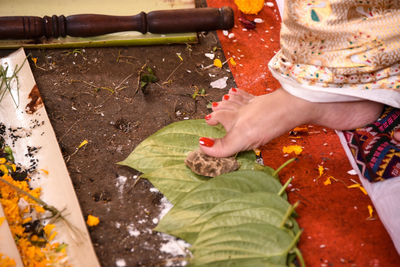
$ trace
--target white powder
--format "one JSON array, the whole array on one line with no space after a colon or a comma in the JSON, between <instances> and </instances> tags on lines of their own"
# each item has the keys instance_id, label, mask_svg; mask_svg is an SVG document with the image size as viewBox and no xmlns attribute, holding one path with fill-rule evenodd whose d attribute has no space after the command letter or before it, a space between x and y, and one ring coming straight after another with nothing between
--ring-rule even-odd
<instances>
[{"instance_id":1,"label":"white powder","mask_svg":"<svg viewBox=\"0 0 400 267\"><path fill-rule=\"evenodd\" d=\"M140 235L140 232L135 228L133 224L129 224L127 227L128 232L130 236L132 236L136 237Z\"/></svg>"},{"instance_id":2,"label":"white powder","mask_svg":"<svg viewBox=\"0 0 400 267\"><path fill-rule=\"evenodd\" d=\"M161 210L159 215L158 218L160 220L164 217L173 206L174 205L170 203L165 196L160 200L160 204Z\"/></svg>"},{"instance_id":3,"label":"white powder","mask_svg":"<svg viewBox=\"0 0 400 267\"><path fill-rule=\"evenodd\" d=\"M117 187L120 194L120 198L122 195L125 184L127 180L127 177L123 176L118 176L120 177L117 177L116 187Z\"/></svg>"},{"instance_id":4,"label":"white powder","mask_svg":"<svg viewBox=\"0 0 400 267\"><path fill-rule=\"evenodd\" d=\"M125 267L126 265L126 263L124 259L117 259L115 263L117 267Z\"/></svg>"},{"instance_id":5,"label":"white powder","mask_svg":"<svg viewBox=\"0 0 400 267\"><path fill-rule=\"evenodd\" d=\"M164 241L168 241L167 242L162 244L160 250L160 251L165 253L170 254L175 257L180 256L185 256L187 250L190 245L184 241L163 233L160 234Z\"/></svg>"}]
</instances>

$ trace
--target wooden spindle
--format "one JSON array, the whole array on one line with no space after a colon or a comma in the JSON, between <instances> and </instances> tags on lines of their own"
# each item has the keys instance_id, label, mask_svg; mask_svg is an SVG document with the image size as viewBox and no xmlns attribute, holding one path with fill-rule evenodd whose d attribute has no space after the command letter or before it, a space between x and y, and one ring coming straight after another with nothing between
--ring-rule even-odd
<instances>
[{"instance_id":1,"label":"wooden spindle","mask_svg":"<svg viewBox=\"0 0 400 267\"><path fill-rule=\"evenodd\" d=\"M229 29L233 27L234 21L233 10L229 7L221 8L202 8L152 11L147 14L143 12L133 16L115 16L92 14L85 14L66 16L45 16L42 18L34 16L12 16L0 17L0 39L37 39L42 37L51 38L55 38L68 36L79 37L87 37L125 31L138 31L142 33L176 33L206 31L221 29Z\"/></svg>"}]
</instances>

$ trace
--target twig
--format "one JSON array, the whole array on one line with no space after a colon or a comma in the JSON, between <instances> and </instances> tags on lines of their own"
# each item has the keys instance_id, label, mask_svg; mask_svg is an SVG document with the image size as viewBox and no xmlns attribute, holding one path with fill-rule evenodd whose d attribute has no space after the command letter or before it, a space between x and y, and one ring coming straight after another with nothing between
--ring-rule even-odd
<instances>
[{"instance_id":1,"label":"twig","mask_svg":"<svg viewBox=\"0 0 400 267\"><path fill-rule=\"evenodd\" d=\"M170 78L178 69L183 63L182 61L169 75L166 79L162 84L162 85L167 84Z\"/></svg>"},{"instance_id":2,"label":"twig","mask_svg":"<svg viewBox=\"0 0 400 267\"><path fill-rule=\"evenodd\" d=\"M146 67L147 65L147 63L145 63L138 72L137 87L135 91L134 90L133 98L136 95L140 88L141 76L141 75Z\"/></svg>"},{"instance_id":3,"label":"twig","mask_svg":"<svg viewBox=\"0 0 400 267\"><path fill-rule=\"evenodd\" d=\"M124 79L119 83L121 84L117 84L119 85L115 87L115 91L116 91L121 88L119 87L128 80L133 74L133 73L129 75ZM127 87L124 87L120 89L126 88Z\"/></svg>"},{"instance_id":4,"label":"twig","mask_svg":"<svg viewBox=\"0 0 400 267\"><path fill-rule=\"evenodd\" d=\"M60 144L63 139L72 129L78 122L80 122L81 119L78 119L78 120L74 122L68 130L60 137L59 142Z\"/></svg>"},{"instance_id":5,"label":"twig","mask_svg":"<svg viewBox=\"0 0 400 267\"><path fill-rule=\"evenodd\" d=\"M47 203L40 199L33 196L27 192L21 189L2 178L0 176L0 181L4 183L12 188L19 193L23 194L30 198L40 205L46 210L51 212L54 218L55 216L59 217L63 217L61 215L61 213L58 209L53 206L48 205Z\"/></svg>"},{"instance_id":6,"label":"twig","mask_svg":"<svg viewBox=\"0 0 400 267\"><path fill-rule=\"evenodd\" d=\"M109 88L110 87L99 86L92 84L86 81L80 80L73 80L69 81L72 83L76 82L80 82L85 84L96 89L103 89L108 91L112 94L116 93L115 92L115 89Z\"/></svg>"}]
</instances>

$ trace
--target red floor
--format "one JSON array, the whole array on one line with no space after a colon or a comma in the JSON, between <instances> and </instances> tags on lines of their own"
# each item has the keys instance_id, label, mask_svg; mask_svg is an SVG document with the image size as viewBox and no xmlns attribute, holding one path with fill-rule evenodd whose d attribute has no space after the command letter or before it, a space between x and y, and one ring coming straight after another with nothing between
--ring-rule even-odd
<instances>
[{"instance_id":1,"label":"red floor","mask_svg":"<svg viewBox=\"0 0 400 267\"><path fill-rule=\"evenodd\" d=\"M281 150L285 146L297 144L304 147L303 153L298 157L298 161L290 165L279 174L283 183L293 175L293 185L289 190L289 200L293 203L299 200L300 204L297 210L299 214L298 222L304 230L299 245L308 266L400 266L400 258L382 224L374 212L373 219L369 219L368 205L372 205L368 197L358 189L350 189L346 186L353 184L352 180L359 181L358 177L347 173L352 169L348 161L337 136L332 130L314 126L310 126L306 134L297 139L289 138L288 134L274 140L263 148L262 153L266 165L276 168L288 159ZM250 19L261 18L265 22L257 24L254 30L243 31L243 27L238 20L240 14L232 0L207 0L209 6L213 7L230 6L235 10L235 28L228 32L235 34L233 38L223 35L222 31L218 32L222 47L227 58L234 56L237 66L230 66L238 87L254 94L259 95L279 87L279 84L268 71L267 64L269 60L279 48L279 40L280 18L276 3L272 8L267 6L257 15L245 17ZM323 185L329 175L333 177L338 181L333 180L331 185ZM319 178L318 165L325 167L325 173Z\"/></svg>"}]
</instances>

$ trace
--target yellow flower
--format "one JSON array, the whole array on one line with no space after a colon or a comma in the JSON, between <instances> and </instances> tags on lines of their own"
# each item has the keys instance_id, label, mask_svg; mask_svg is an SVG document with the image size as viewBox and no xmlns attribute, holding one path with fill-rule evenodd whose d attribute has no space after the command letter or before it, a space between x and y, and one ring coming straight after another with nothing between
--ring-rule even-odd
<instances>
[{"instance_id":1,"label":"yellow flower","mask_svg":"<svg viewBox=\"0 0 400 267\"><path fill-rule=\"evenodd\" d=\"M220 59L215 59L214 62L214 66L219 67L217 68L222 68L222 63Z\"/></svg>"},{"instance_id":2,"label":"yellow flower","mask_svg":"<svg viewBox=\"0 0 400 267\"><path fill-rule=\"evenodd\" d=\"M264 0L236 0L234 1L240 11L246 14L256 14L261 11L264 6Z\"/></svg>"},{"instance_id":3,"label":"yellow flower","mask_svg":"<svg viewBox=\"0 0 400 267\"><path fill-rule=\"evenodd\" d=\"M297 155L300 155L301 154L303 150L301 146L297 145L292 145L288 146L284 146L282 150L284 154L289 154L293 152Z\"/></svg>"},{"instance_id":4,"label":"yellow flower","mask_svg":"<svg viewBox=\"0 0 400 267\"><path fill-rule=\"evenodd\" d=\"M100 221L98 217L90 215L88 215L87 221L87 225L90 226L96 226L98 225Z\"/></svg>"},{"instance_id":5,"label":"yellow flower","mask_svg":"<svg viewBox=\"0 0 400 267\"><path fill-rule=\"evenodd\" d=\"M370 219L373 218L373 211L374 211L372 206L370 205L367 206L369 213L369 217L366 219Z\"/></svg>"},{"instance_id":6,"label":"yellow flower","mask_svg":"<svg viewBox=\"0 0 400 267\"><path fill-rule=\"evenodd\" d=\"M78 150L79 149L85 145L89 143L88 142L85 138L85 140L81 142L82 143L78 146Z\"/></svg>"},{"instance_id":7,"label":"yellow flower","mask_svg":"<svg viewBox=\"0 0 400 267\"><path fill-rule=\"evenodd\" d=\"M321 177L324 171L324 167L320 165L318 165L319 177Z\"/></svg>"},{"instance_id":8,"label":"yellow flower","mask_svg":"<svg viewBox=\"0 0 400 267\"><path fill-rule=\"evenodd\" d=\"M0 254L0 267L9 267L16 266L16 264L14 260L1 253Z\"/></svg>"},{"instance_id":9,"label":"yellow flower","mask_svg":"<svg viewBox=\"0 0 400 267\"><path fill-rule=\"evenodd\" d=\"M359 184L353 184L349 186L346 187L349 188L358 188L366 195L368 195L367 191Z\"/></svg>"},{"instance_id":10,"label":"yellow flower","mask_svg":"<svg viewBox=\"0 0 400 267\"><path fill-rule=\"evenodd\" d=\"M8 167L7 169L6 165L0 165L0 171L4 173L6 176L8 173Z\"/></svg>"},{"instance_id":11,"label":"yellow flower","mask_svg":"<svg viewBox=\"0 0 400 267\"><path fill-rule=\"evenodd\" d=\"M231 57L229 60L229 61L232 66L236 66L237 64L233 58Z\"/></svg>"},{"instance_id":12,"label":"yellow flower","mask_svg":"<svg viewBox=\"0 0 400 267\"><path fill-rule=\"evenodd\" d=\"M330 185L332 183L331 180L334 179L332 180L337 181L337 179L336 179L332 176L331 176L327 177L328 178L324 181L324 185Z\"/></svg>"}]
</instances>

